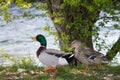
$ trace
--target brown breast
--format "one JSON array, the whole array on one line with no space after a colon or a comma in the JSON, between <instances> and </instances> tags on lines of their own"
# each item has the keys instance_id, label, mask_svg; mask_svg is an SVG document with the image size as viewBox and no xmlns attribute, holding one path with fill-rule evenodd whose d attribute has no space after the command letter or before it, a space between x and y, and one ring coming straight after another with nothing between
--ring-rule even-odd
<instances>
[{"instance_id":1,"label":"brown breast","mask_svg":"<svg viewBox=\"0 0 120 80\"><path fill-rule=\"evenodd\" d=\"M39 57L40 53L47 48L43 46L40 46L36 53L37 57Z\"/></svg>"}]
</instances>

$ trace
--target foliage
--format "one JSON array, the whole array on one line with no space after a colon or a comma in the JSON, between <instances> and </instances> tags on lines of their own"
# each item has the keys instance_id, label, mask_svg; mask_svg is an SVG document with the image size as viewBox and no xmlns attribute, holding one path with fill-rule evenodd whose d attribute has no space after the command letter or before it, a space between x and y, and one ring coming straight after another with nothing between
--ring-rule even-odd
<instances>
[{"instance_id":1,"label":"foliage","mask_svg":"<svg viewBox=\"0 0 120 80\"><path fill-rule=\"evenodd\" d=\"M90 1L84 0L85 1L77 0L64 0L61 4L58 2L51 2L52 5L56 5L60 7L54 7L48 8L51 13L50 15L54 22L55 26L61 27L61 29L57 29L58 32L61 32L61 35L59 36L57 36L61 38L60 42L62 40L64 45L66 42L64 44L64 40L66 37L67 36L69 37L67 45L69 42L75 39L79 39L83 42L89 47L93 47L88 45L92 45L93 44L88 44L86 43L90 41L85 42L90 37L94 36L96 38L92 38L96 41L96 46L100 49L98 50L104 49L109 47L109 45L106 46L105 42L103 39L101 43L99 42L100 40L98 30L99 32L100 27L105 27L105 23L106 25L110 20L119 22L120 21L118 13L119 13L119 1L117 5L117 1L107 0L101 1L103 0L94 0ZM118 23L113 25L116 29L118 28L119 30L119 25ZM95 22L98 20L100 20L97 26L96 27ZM103 13L103 15L101 16L98 15L101 13ZM106 38L108 33L108 31L105 35ZM65 37L65 38L62 36L64 33ZM50 7L50 4L48 4L48 7Z\"/></svg>"},{"instance_id":2,"label":"foliage","mask_svg":"<svg viewBox=\"0 0 120 80\"><path fill-rule=\"evenodd\" d=\"M25 0L16 0L15 2L19 8L28 8L32 7L32 4L24 1Z\"/></svg>"},{"instance_id":3,"label":"foliage","mask_svg":"<svg viewBox=\"0 0 120 80\"><path fill-rule=\"evenodd\" d=\"M37 8L35 9L47 10L47 4L45 3L40 3L35 6Z\"/></svg>"},{"instance_id":4,"label":"foliage","mask_svg":"<svg viewBox=\"0 0 120 80\"><path fill-rule=\"evenodd\" d=\"M0 57L6 59L4 60L9 60L10 59L10 55L7 53L2 54L4 53L0 53Z\"/></svg>"},{"instance_id":5,"label":"foliage","mask_svg":"<svg viewBox=\"0 0 120 80\"><path fill-rule=\"evenodd\" d=\"M34 65L33 62L33 61L31 57L22 57L21 60L21 62L17 64L15 65L17 65L21 68L28 69L33 67L30 67Z\"/></svg>"},{"instance_id":6,"label":"foliage","mask_svg":"<svg viewBox=\"0 0 120 80\"><path fill-rule=\"evenodd\" d=\"M11 64L15 64L16 62L15 57L12 57L8 52L4 52L1 48L0 53L1 62L0 65L4 65L4 62L8 62L6 61L11 62Z\"/></svg>"},{"instance_id":7,"label":"foliage","mask_svg":"<svg viewBox=\"0 0 120 80\"><path fill-rule=\"evenodd\" d=\"M25 57L18 57L12 56L8 53L6 52L2 52L4 51L0 50L0 56L2 64L1 62L0 66L9 66L3 63L7 62L5 63L7 63L8 60L10 62L9 65L10 66L15 68L13 69L16 70L16 68L23 68L27 70L31 69L29 70L33 69L33 71L36 65L33 63L35 63L33 59L34 58L29 56ZM37 67L36 66L36 68L37 68ZM2 69L2 68L1 67L1 69ZM3 67L3 69L4 69L4 68Z\"/></svg>"},{"instance_id":8,"label":"foliage","mask_svg":"<svg viewBox=\"0 0 120 80\"><path fill-rule=\"evenodd\" d=\"M22 16L23 18L32 19L36 17L39 17L37 18L41 17L45 17L47 15L44 13L38 14L34 14L34 15L28 11L24 11L24 14Z\"/></svg>"},{"instance_id":9,"label":"foliage","mask_svg":"<svg viewBox=\"0 0 120 80\"><path fill-rule=\"evenodd\" d=\"M119 27L120 17L119 15L120 11L120 2L117 0L68 0L61 0L57 2L53 2L53 1L47 0L48 6L49 11L51 12L50 16L54 22L56 29L58 33L58 38L60 43L61 49L67 49L66 44L68 45L69 43L75 39L77 39L81 40L83 44L84 44L88 47L93 49L93 45L92 42L96 42L95 43L99 51L101 50L110 49L111 45L106 45L105 40L106 39L102 39L98 36L100 35L99 32L101 27L106 27L106 24L112 21L116 23L112 25L114 29L118 29L119 31L120 25ZM110 33L108 32L107 31L104 35L104 37L108 37L106 36ZM115 56L111 52L112 58ZM49 1L52 3L50 5L48 1ZM98 25L94 24L97 22L98 22ZM64 33L64 37L63 35ZM55 6L52 6L53 5Z\"/></svg>"},{"instance_id":10,"label":"foliage","mask_svg":"<svg viewBox=\"0 0 120 80\"><path fill-rule=\"evenodd\" d=\"M1 11L3 12L0 11L0 13L4 15L4 21L5 19L8 23L10 20L9 7L10 7L11 1L12 0L3 0L5 1L1 0L0 1L0 10L3 10Z\"/></svg>"},{"instance_id":11,"label":"foliage","mask_svg":"<svg viewBox=\"0 0 120 80\"><path fill-rule=\"evenodd\" d=\"M64 31L61 35L61 37L64 41L64 48L63 48L60 50L67 51L68 51L67 47L70 45L68 45L69 43L69 36L65 34L65 33Z\"/></svg>"},{"instance_id":12,"label":"foliage","mask_svg":"<svg viewBox=\"0 0 120 80\"><path fill-rule=\"evenodd\" d=\"M4 20L7 20L5 21L10 22L11 21L11 17L10 10L11 4L16 3L19 8L27 8L25 9L32 7L32 4L27 2L24 1L26 0L3 0L5 1L1 0L0 1L0 14L3 15L4 15Z\"/></svg>"},{"instance_id":13,"label":"foliage","mask_svg":"<svg viewBox=\"0 0 120 80\"><path fill-rule=\"evenodd\" d=\"M82 35L79 36L81 39L89 36L94 33L94 34L98 34L99 29L97 29L97 32L96 30L94 31L89 30L92 26L92 28L96 28L96 27L98 28L98 26L94 26L94 24L98 19L99 21L99 15L99 14L101 11L105 12L103 16L101 17L100 18L101 19L103 19L103 22L100 21L99 24L99 26L105 27L105 24L109 22L110 21L109 19L113 20L114 21L118 21L118 22L120 21L119 16L120 15L116 15L120 12L119 11L117 12L115 11L120 9L118 8L114 8L115 6L113 5L119 5L119 3L117 4L113 4L115 3L111 0L103 0L105 1L99 0L88 1L84 0L85 1L76 0L72 1L74 0L64 0L63 4L61 4L60 8L63 9L64 9L62 13L63 15L64 13L63 17L67 16L65 15L73 16L74 21L69 23L68 22L69 26L68 28L66 24L66 28L68 29L72 28L72 29L71 33L75 33L78 34L76 33L80 34L81 31ZM67 11L67 13L65 9L68 7L70 8ZM99 38L97 35L96 37L99 39ZM86 10L86 12L82 11L85 10ZM110 14L109 16L106 14ZM73 38L74 40L74 36L73 34ZM119 24L114 24L117 25ZM85 17L86 16L88 17Z\"/></svg>"},{"instance_id":14,"label":"foliage","mask_svg":"<svg viewBox=\"0 0 120 80\"><path fill-rule=\"evenodd\" d=\"M45 31L49 33L49 35L53 35L57 41L57 36L55 28L51 26L47 25L42 29Z\"/></svg>"}]
</instances>

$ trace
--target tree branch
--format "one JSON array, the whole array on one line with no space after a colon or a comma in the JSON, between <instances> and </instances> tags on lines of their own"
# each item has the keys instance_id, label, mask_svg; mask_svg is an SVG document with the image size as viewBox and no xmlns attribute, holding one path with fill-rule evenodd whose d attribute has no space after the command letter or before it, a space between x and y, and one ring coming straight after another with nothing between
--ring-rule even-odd
<instances>
[{"instance_id":1,"label":"tree branch","mask_svg":"<svg viewBox=\"0 0 120 80\"><path fill-rule=\"evenodd\" d=\"M110 60L114 59L112 58L115 57L117 52L120 52L120 36L119 38L115 44L113 46L107 53L107 55L106 55L109 60Z\"/></svg>"},{"instance_id":2,"label":"tree branch","mask_svg":"<svg viewBox=\"0 0 120 80\"><path fill-rule=\"evenodd\" d=\"M99 18L98 19L98 20L103 19L111 19L116 18L120 18L120 17L116 16L110 16L112 17L104 16Z\"/></svg>"}]
</instances>

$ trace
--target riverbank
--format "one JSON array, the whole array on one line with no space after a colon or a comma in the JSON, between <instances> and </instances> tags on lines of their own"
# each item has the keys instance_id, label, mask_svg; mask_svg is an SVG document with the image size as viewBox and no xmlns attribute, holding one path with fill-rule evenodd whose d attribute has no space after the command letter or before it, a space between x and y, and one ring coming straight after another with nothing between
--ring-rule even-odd
<instances>
[{"instance_id":1,"label":"riverbank","mask_svg":"<svg viewBox=\"0 0 120 80\"><path fill-rule=\"evenodd\" d=\"M28 58L28 56L24 57L22 56L18 58L19 57L12 56L6 53L2 54L1 52L0 55L0 60L1 58L0 67L0 80L52 80L52 75L51 77L50 73L45 73L44 70L45 66L42 65L37 58L29 56ZM120 78L120 65L118 66L102 65L99 66L99 69L94 68L96 67L91 66L89 67L89 71L87 72L85 72L85 65L80 64L76 67L77 66L67 66L60 68L57 74L56 75L56 80L119 80ZM8 65L4 64L3 60L8 63ZM36 65L36 60L38 60L37 64ZM10 63L7 62L8 60Z\"/></svg>"},{"instance_id":2,"label":"riverbank","mask_svg":"<svg viewBox=\"0 0 120 80\"><path fill-rule=\"evenodd\" d=\"M77 67L75 66L65 66L59 69L59 70L55 77L55 80L119 80L120 78L120 66L115 66L101 65L98 70L95 67L91 66L89 67L89 71L85 72L85 66L83 65L78 65ZM10 66L4 66L0 65L0 80L54 80L51 78L53 78L51 74L49 73L45 73L44 71L44 67L40 66L34 65L32 59L30 58L26 59L24 58L20 61L22 62L17 62Z\"/></svg>"},{"instance_id":3,"label":"riverbank","mask_svg":"<svg viewBox=\"0 0 120 80\"><path fill-rule=\"evenodd\" d=\"M87 73L83 71L83 68L70 67L66 67L59 69L59 71L56 75L56 80L119 80L120 78L120 71L117 70L120 70L120 66L118 67L108 67L104 69L96 70L89 70ZM0 70L0 80L52 80L52 76L48 73L45 73L43 68L42 67L32 66L27 69L21 68L14 65L15 66L7 67L1 67Z\"/></svg>"}]
</instances>

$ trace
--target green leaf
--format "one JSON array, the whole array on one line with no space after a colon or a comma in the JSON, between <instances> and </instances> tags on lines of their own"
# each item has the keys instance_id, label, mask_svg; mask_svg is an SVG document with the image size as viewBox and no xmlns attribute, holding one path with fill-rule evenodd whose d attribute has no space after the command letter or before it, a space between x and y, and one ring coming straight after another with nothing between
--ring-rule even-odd
<instances>
[{"instance_id":1,"label":"green leaf","mask_svg":"<svg viewBox=\"0 0 120 80\"><path fill-rule=\"evenodd\" d=\"M115 27L113 28L120 30L120 26L117 24L112 25Z\"/></svg>"}]
</instances>

